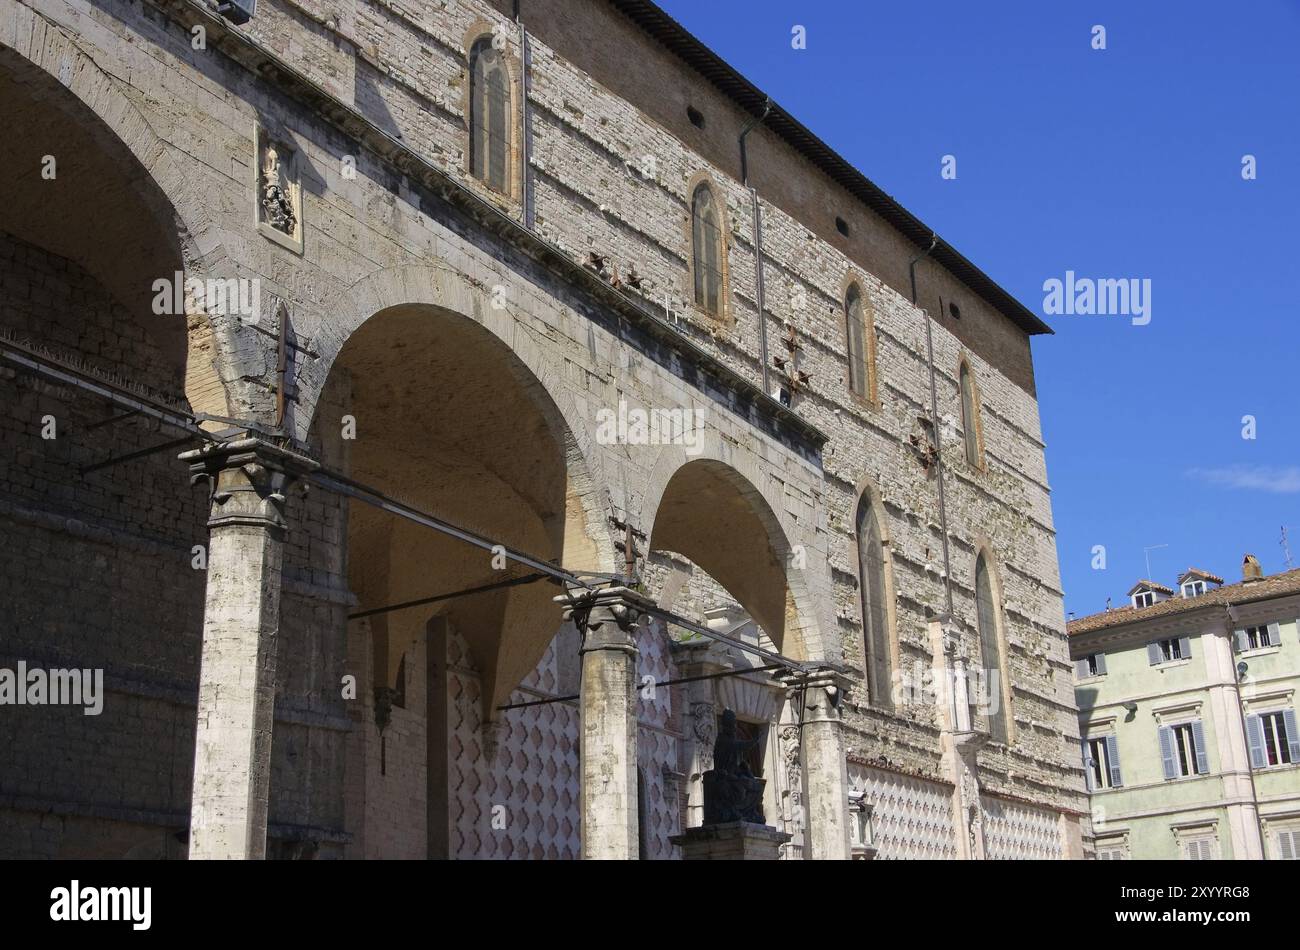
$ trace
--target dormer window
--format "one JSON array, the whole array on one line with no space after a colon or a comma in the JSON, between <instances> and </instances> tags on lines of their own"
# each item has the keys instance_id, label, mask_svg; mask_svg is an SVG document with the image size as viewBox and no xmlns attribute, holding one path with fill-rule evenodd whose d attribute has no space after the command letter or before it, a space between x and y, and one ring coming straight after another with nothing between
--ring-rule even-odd
<instances>
[{"instance_id":1,"label":"dormer window","mask_svg":"<svg viewBox=\"0 0 1300 950\"><path fill-rule=\"evenodd\" d=\"M1148 580L1140 580L1128 593L1135 608L1142 608L1151 606L1170 597L1173 593L1172 589Z\"/></svg>"},{"instance_id":2,"label":"dormer window","mask_svg":"<svg viewBox=\"0 0 1300 950\"><path fill-rule=\"evenodd\" d=\"M1190 568L1178 577L1178 580L1182 597L1188 599L1200 596L1223 584L1223 579L1206 571L1194 568Z\"/></svg>"}]
</instances>

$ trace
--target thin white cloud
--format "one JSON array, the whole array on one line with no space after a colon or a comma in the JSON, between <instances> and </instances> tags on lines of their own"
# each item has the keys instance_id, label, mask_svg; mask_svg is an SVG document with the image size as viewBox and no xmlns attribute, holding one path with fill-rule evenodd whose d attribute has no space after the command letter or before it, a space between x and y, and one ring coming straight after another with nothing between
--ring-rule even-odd
<instances>
[{"instance_id":1,"label":"thin white cloud","mask_svg":"<svg viewBox=\"0 0 1300 950\"><path fill-rule=\"evenodd\" d=\"M1286 494L1300 493L1300 466L1282 467L1234 465L1220 468L1195 468L1187 472L1190 476L1212 484L1230 488Z\"/></svg>"}]
</instances>

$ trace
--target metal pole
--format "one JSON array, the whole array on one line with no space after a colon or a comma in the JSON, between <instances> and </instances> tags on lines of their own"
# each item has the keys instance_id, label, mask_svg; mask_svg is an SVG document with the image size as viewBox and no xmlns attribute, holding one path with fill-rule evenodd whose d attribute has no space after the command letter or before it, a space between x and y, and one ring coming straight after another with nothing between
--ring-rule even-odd
<instances>
[{"instance_id":1,"label":"metal pole","mask_svg":"<svg viewBox=\"0 0 1300 950\"><path fill-rule=\"evenodd\" d=\"M761 382L764 395L771 396L769 361L765 307L765 295L761 214L761 208L756 189L749 186L746 138L753 128L764 121L772 109L771 98L767 96L762 114L747 122L739 135L739 144L741 163L741 184L750 191L752 206L752 226L755 257L755 288L760 350Z\"/></svg>"},{"instance_id":2,"label":"metal pole","mask_svg":"<svg viewBox=\"0 0 1300 950\"><path fill-rule=\"evenodd\" d=\"M365 610L349 614L347 620L354 620L428 604L490 591L533 583L539 580L549 580L546 575L535 573L450 592Z\"/></svg>"},{"instance_id":3,"label":"metal pole","mask_svg":"<svg viewBox=\"0 0 1300 950\"><path fill-rule=\"evenodd\" d=\"M378 490L322 467L303 477L322 488L359 501L494 553L504 552L508 559L531 567L557 581L590 590L617 580L616 576L595 572L578 574L496 542L393 499ZM120 394L114 387L91 380L76 372L56 367L21 349L11 349L6 341L0 341L0 356L28 369L92 393L214 443L224 442L221 434L208 432L197 425L194 414L159 406L149 400ZM723 635L695 622L658 607L650 607L646 612L706 638L770 660L797 672L805 673L820 667L789 659L777 653ZM254 430L262 429L256 423L221 420Z\"/></svg>"}]
</instances>

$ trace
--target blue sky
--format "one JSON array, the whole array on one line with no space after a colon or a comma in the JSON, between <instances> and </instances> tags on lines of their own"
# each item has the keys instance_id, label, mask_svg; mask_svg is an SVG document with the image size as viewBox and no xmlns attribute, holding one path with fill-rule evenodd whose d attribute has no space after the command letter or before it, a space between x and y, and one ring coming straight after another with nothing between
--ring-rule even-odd
<instances>
[{"instance_id":1,"label":"blue sky","mask_svg":"<svg viewBox=\"0 0 1300 950\"><path fill-rule=\"evenodd\" d=\"M1072 269L1078 276L1151 279L1151 321L1142 327L1121 316L1045 315L1057 335L1035 339L1034 352L1067 612L1082 616L1123 600L1132 583L1146 573L1144 546L1155 578L1169 585L1189 564L1238 580L1243 552L1255 553L1269 574L1285 568L1279 528L1288 525L1295 566L1300 566L1300 57L1300 0L1269 0L1232 7L1206 3L898 3L659 0L663 8L1034 311L1042 313L1044 281ZM956 156L957 180L940 178L941 157ZM1107 50L1091 49L1092 27L1105 25ZM1242 156L1256 156L1257 179L1242 180ZM1106 570L1092 569L1093 545L1106 546ZM791 49L791 29L806 28L807 49ZM1255 439L1242 438L1246 415L1255 417Z\"/></svg>"}]
</instances>

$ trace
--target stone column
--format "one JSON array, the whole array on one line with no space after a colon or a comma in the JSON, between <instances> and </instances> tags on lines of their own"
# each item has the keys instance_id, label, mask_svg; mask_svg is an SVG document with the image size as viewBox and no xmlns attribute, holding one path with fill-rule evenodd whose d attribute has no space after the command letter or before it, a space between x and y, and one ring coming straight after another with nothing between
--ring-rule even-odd
<instances>
[{"instance_id":1,"label":"stone column","mask_svg":"<svg viewBox=\"0 0 1300 950\"><path fill-rule=\"evenodd\" d=\"M635 631L651 602L629 588L614 586L592 590L578 589L554 599L564 607L564 620L572 620L583 636L581 686L581 823L582 855L584 859L638 859L637 740L637 655Z\"/></svg>"},{"instance_id":2,"label":"stone column","mask_svg":"<svg viewBox=\"0 0 1300 950\"><path fill-rule=\"evenodd\" d=\"M285 532L284 490L294 477L311 470L316 463L256 438L243 438L184 453L180 458L190 464L193 481L207 480L211 500L206 594L192 794L189 855L190 859L265 858L276 667L282 551Z\"/></svg>"},{"instance_id":3,"label":"stone column","mask_svg":"<svg viewBox=\"0 0 1300 950\"><path fill-rule=\"evenodd\" d=\"M784 678L790 696L798 703L802 698L803 710L800 749L803 769L804 803L806 820L804 830L804 852L806 857L815 860L848 860L852 857L848 811L848 775L842 723L842 703L850 684L846 677L831 670L818 670L805 674L792 674Z\"/></svg>"},{"instance_id":4,"label":"stone column","mask_svg":"<svg viewBox=\"0 0 1300 950\"><path fill-rule=\"evenodd\" d=\"M715 683L711 680L698 679L684 685L685 701L683 728L685 735L684 751L687 768L687 829L703 825L703 774L712 768L713 745L716 739L718 709L715 700ZM727 668L712 661L712 641L694 640L681 643L672 643L671 648L677 675L683 678L703 677L722 672Z\"/></svg>"}]
</instances>

